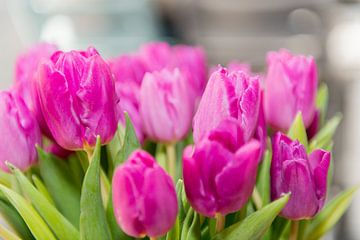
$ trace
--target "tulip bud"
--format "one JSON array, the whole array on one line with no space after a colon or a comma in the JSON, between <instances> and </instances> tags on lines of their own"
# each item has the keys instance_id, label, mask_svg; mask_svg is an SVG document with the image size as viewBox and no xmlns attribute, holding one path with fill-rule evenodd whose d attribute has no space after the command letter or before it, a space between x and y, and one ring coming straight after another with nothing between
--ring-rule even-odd
<instances>
[{"instance_id":1,"label":"tulip bud","mask_svg":"<svg viewBox=\"0 0 360 240\"><path fill-rule=\"evenodd\" d=\"M165 68L170 70L179 69L188 83L188 91L191 91L191 96L195 105L203 93L206 83L206 72L207 70L206 55L201 47L195 47L184 45L176 45L172 47L167 43L163 42L152 42L141 47L139 54L145 64L148 71L159 71Z\"/></svg>"},{"instance_id":2,"label":"tulip bud","mask_svg":"<svg viewBox=\"0 0 360 240\"><path fill-rule=\"evenodd\" d=\"M20 169L25 170L37 161L37 152L35 146L37 144L41 144L41 135L39 127L35 119L21 98L10 92L4 92L0 92L0 134L2 141L0 145L0 168L5 171L9 171L5 163L7 161Z\"/></svg>"},{"instance_id":3,"label":"tulip bud","mask_svg":"<svg viewBox=\"0 0 360 240\"><path fill-rule=\"evenodd\" d=\"M252 74L251 67L249 64L240 62L237 60L232 60L227 64L226 68L230 73L233 72L242 71L246 73L247 74ZM210 74L211 75L218 70L222 68L222 67L219 63L219 65L212 67L209 72Z\"/></svg>"},{"instance_id":4,"label":"tulip bud","mask_svg":"<svg viewBox=\"0 0 360 240\"><path fill-rule=\"evenodd\" d=\"M56 142L62 147L69 150L78 150L87 147L94 147L96 140L96 136L100 135L103 145L111 140L117 128L117 123L115 111L115 103L116 99L113 78L109 67L94 48L88 48L88 51L79 51L63 52L59 51L52 55L51 60L40 64L38 73L39 77L37 83L37 88L43 113L48 126Z\"/></svg>"},{"instance_id":5,"label":"tulip bud","mask_svg":"<svg viewBox=\"0 0 360 240\"><path fill-rule=\"evenodd\" d=\"M197 143L207 136L208 133L214 128L224 119L230 117L236 119L243 130L245 140L249 140L252 136L255 130L258 119L260 99L260 94L259 79L256 77L252 77L241 71L229 73L225 68L220 68L211 75L194 118L193 123L194 142Z\"/></svg>"},{"instance_id":6,"label":"tulip bud","mask_svg":"<svg viewBox=\"0 0 360 240\"><path fill-rule=\"evenodd\" d=\"M118 117L122 124L125 124L125 120L123 112L126 111L129 115L135 129L137 137L141 143L145 138L139 111L139 96L140 88L144 75L146 71L145 66L141 60L137 56L133 55L123 55L117 58L111 59L108 62L111 69L115 77L115 91L119 99L121 99L117 105L117 109Z\"/></svg>"},{"instance_id":7,"label":"tulip bud","mask_svg":"<svg viewBox=\"0 0 360 240\"><path fill-rule=\"evenodd\" d=\"M187 197L191 205L195 210L208 217L213 217L218 213L225 215L240 210L247 202L253 190L256 180L257 168L260 155L260 143L256 140L252 140L244 144L243 131L235 119L230 118L221 122L218 127L211 131L207 138L195 145L194 149L190 146L184 150L183 159L183 170L184 184Z\"/></svg>"},{"instance_id":8,"label":"tulip bud","mask_svg":"<svg viewBox=\"0 0 360 240\"><path fill-rule=\"evenodd\" d=\"M175 222L178 210L178 205L175 187L171 178L155 161L153 157L144 151L138 150L131 155L125 163L117 168L114 173L112 190L113 196L114 212L118 223L125 233L136 238L143 237L147 235L151 237L157 237L163 235L172 228Z\"/></svg>"},{"instance_id":9,"label":"tulip bud","mask_svg":"<svg viewBox=\"0 0 360 240\"><path fill-rule=\"evenodd\" d=\"M45 59L49 59L52 54L57 51L57 47L55 45L46 43L40 43L32 47L26 52L18 56L16 61L15 70L15 82L14 89L17 93L17 95L23 98L25 103L28 108L34 115L38 123L41 130L46 136L51 138L51 134L44 119L41 109L35 85L37 74L37 69L40 62Z\"/></svg>"},{"instance_id":10,"label":"tulip bud","mask_svg":"<svg viewBox=\"0 0 360 240\"><path fill-rule=\"evenodd\" d=\"M301 55L292 55L288 50L281 50L278 52L268 52L267 59L268 68L265 80L265 89L264 104L266 119L271 126L277 129L285 130L289 129L297 113L300 111L303 117L305 127L309 127L314 116L315 112L315 101L317 89L317 71L314 58Z\"/></svg>"},{"instance_id":11,"label":"tulip bud","mask_svg":"<svg viewBox=\"0 0 360 240\"><path fill-rule=\"evenodd\" d=\"M274 200L278 198L283 194L291 192L289 201L281 213L282 216L292 220L308 219L312 217L321 210L325 202L327 187L327 178L330 161L330 153L321 149L315 150L308 156L305 149L297 140L293 141L282 133L279 132L275 134L272 144L273 153L271 165L271 198Z\"/></svg>"},{"instance_id":12,"label":"tulip bud","mask_svg":"<svg viewBox=\"0 0 360 240\"><path fill-rule=\"evenodd\" d=\"M189 95L188 86L182 75L178 69L171 71L165 69L159 72L146 73L144 77L140 92L140 114L142 119L145 132L151 139L166 143L176 142L186 136L190 129L194 106Z\"/></svg>"}]
</instances>

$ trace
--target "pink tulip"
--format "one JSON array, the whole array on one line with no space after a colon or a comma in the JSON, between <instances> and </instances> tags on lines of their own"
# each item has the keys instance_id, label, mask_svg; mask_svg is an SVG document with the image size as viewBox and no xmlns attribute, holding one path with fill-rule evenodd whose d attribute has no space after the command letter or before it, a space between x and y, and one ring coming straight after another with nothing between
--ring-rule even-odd
<instances>
[{"instance_id":1,"label":"pink tulip","mask_svg":"<svg viewBox=\"0 0 360 240\"><path fill-rule=\"evenodd\" d=\"M289 129L297 113L301 111L306 128L310 126L315 114L315 99L317 91L317 83L318 79L316 66L314 58L310 56L294 55L288 51L283 49L278 52L268 52L267 59L268 68L265 80L265 87L264 104L266 119L269 124L276 129L285 130Z\"/></svg>"},{"instance_id":2,"label":"pink tulip","mask_svg":"<svg viewBox=\"0 0 360 240\"><path fill-rule=\"evenodd\" d=\"M275 134L272 143L273 155L271 165L271 198L275 200L285 193L291 192L290 198L287 204L280 214L284 217L293 220L309 219L316 215L322 208L325 201L327 189L327 179L330 162L330 153L321 149L315 150L308 155L304 147L297 140L293 141L282 133L279 132Z\"/></svg>"},{"instance_id":3,"label":"pink tulip","mask_svg":"<svg viewBox=\"0 0 360 240\"><path fill-rule=\"evenodd\" d=\"M244 72L240 71L230 73L224 68L220 68L211 75L201 100L193 121L193 126L194 142L197 143L207 136L207 134L223 120L229 117L236 119L244 131L245 140L249 140L253 136L258 120L260 97L259 79L256 77L251 77Z\"/></svg>"},{"instance_id":4,"label":"pink tulip","mask_svg":"<svg viewBox=\"0 0 360 240\"><path fill-rule=\"evenodd\" d=\"M194 209L204 215L209 217L213 217L218 213L225 215L240 210L247 202L253 190L256 180L257 168L260 156L260 143L256 140L251 140L245 144L243 130L235 118L229 118L224 120L215 128L209 133L208 137L197 143L194 148L190 146L185 149L183 156L183 171L185 191L189 202Z\"/></svg>"},{"instance_id":5,"label":"pink tulip","mask_svg":"<svg viewBox=\"0 0 360 240\"><path fill-rule=\"evenodd\" d=\"M190 129L194 106L189 95L189 91L187 83L178 68L172 71L165 69L159 72L146 73L144 77L140 92L140 113L143 123L144 129L148 137L154 140L166 143L176 142L186 136Z\"/></svg>"},{"instance_id":6,"label":"pink tulip","mask_svg":"<svg viewBox=\"0 0 360 240\"><path fill-rule=\"evenodd\" d=\"M117 122L115 110L115 105L116 101L113 77L109 67L94 48L88 48L88 51L75 51L65 52L59 51L52 55L51 60L42 63L39 67L39 78L37 82L37 88L43 113L48 126L56 142L62 147L68 150L76 150L94 147L97 134L101 137L102 143L105 144L111 140L117 128Z\"/></svg>"},{"instance_id":7,"label":"pink tulip","mask_svg":"<svg viewBox=\"0 0 360 240\"><path fill-rule=\"evenodd\" d=\"M109 60L109 65L115 77L115 90L118 97L121 101L117 105L118 117L120 121L124 124L125 120L123 112L125 111L128 112L135 129L137 137L141 143L145 137L139 111L139 98L140 88L144 75L146 71L145 64L135 55L122 55L121 57L115 58Z\"/></svg>"},{"instance_id":8,"label":"pink tulip","mask_svg":"<svg viewBox=\"0 0 360 240\"><path fill-rule=\"evenodd\" d=\"M25 52L17 57L15 68L15 81L14 90L18 92L16 93L23 98L25 103L29 109L35 116L35 117L38 122L42 132L48 137L52 138L50 131L46 123L42 113L38 97L36 90L35 83L37 76L37 70L39 63L43 60L49 59L52 54L57 51L57 47L55 45L46 43L40 43L33 46Z\"/></svg>"},{"instance_id":9,"label":"pink tulip","mask_svg":"<svg viewBox=\"0 0 360 240\"><path fill-rule=\"evenodd\" d=\"M114 172L112 190L113 196L114 212L118 223L125 233L131 236L138 238L146 236L155 237L161 236L171 229L175 222L178 210L178 205L175 187L171 178L155 161L153 157L144 151L138 150L133 153L124 164L119 166Z\"/></svg>"},{"instance_id":10,"label":"pink tulip","mask_svg":"<svg viewBox=\"0 0 360 240\"><path fill-rule=\"evenodd\" d=\"M37 144L41 144L41 135L39 127L34 117L26 106L23 100L18 96L10 92L1 91L0 94L0 134L2 140L0 146L0 168L3 170L8 172L9 170L5 163L7 161L20 169L25 170L27 169L37 161L37 152L35 146Z\"/></svg>"}]
</instances>

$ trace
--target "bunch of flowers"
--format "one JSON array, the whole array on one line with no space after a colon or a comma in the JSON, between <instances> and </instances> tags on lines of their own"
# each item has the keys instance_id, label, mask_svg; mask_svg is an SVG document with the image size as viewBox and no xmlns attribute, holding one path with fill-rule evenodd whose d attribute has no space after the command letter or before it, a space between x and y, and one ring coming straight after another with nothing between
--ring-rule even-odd
<instances>
[{"instance_id":1,"label":"bunch of flowers","mask_svg":"<svg viewBox=\"0 0 360 240\"><path fill-rule=\"evenodd\" d=\"M224 240L251 239L318 239L330 230L347 210L356 187L345 190L328 201L333 165L331 157L332 139L342 116L338 115L325 121L328 93L325 83L318 86L317 68L313 57L293 54L286 50L268 53L266 73L254 74L249 65L233 61L226 67L218 66L208 70L205 53L201 48L182 45L171 46L166 43L147 43L135 53L104 60L94 47L83 51L60 52L55 45L44 43L36 45L17 58L14 86L8 91L0 91L0 130L2 138L0 145L0 211L8 226L0 225L0 236L5 239L73 240L80 239L129 239L142 238L176 240L205 239Z\"/></svg>"}]
</instances>

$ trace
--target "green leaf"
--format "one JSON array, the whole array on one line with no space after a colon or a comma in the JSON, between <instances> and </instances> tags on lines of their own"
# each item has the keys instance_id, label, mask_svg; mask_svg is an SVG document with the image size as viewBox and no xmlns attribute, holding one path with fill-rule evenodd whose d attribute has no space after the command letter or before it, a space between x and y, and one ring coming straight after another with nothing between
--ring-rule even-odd
<instances>
[{"instance_id":1,"label":"green leaf","mask_svg":"<svg viewBox=\"0 0 360 240\"><path fill-rule=\"evenodd\" d=\"M340 123L342 118L342 114L338 113L327 122L324 126L314 137L311 141L310 144L310 151L312 151L319 148L326 149L332 143L332 139L338 126Z\"/></svg>"},{"instance_id":2,"label":"green leaf","mask_svg":"<svg viewBox=\"0 0 360 240\"><path fill-rule=\"evenodd\" d=\"M23 174L20 170L17 169L12 166L8 168L10 168L15 175L23 192L31 201L33 205L59 239L70 240L74 240L79 239L79 233L77 229L53 206L46 198L46 197L37 190Z\"/></svg>"},{"instance_id":3,"label":"green leaf","mask_svg":"<svg viewBox=\"0 0 360 240\"><path fill-rule=\"evenodd\" d=\"M15 208L9 203L2 199L0 201L0 211L2 215L5 219L8 224L16 231L21 238L26 239L34 239L34 238L25 222L24 221Z\"/></svg>"},{"instance_id":4,"label":"green leaf","mask_svg":"<svg viewBox=\"0 0 360 240\"><path fill-rule=\"evenodd\" d=\"M307 150L308 148L308 142L306 129L304 124L301 112L298 112L289 130L287 135L292 139L294 140L298 140L300 143L304 145Z\"/></svg>"},{"instance_id":5,"label":"green leaf","mask_svg":"<svg viewBox=\"0 0 360 240\"><path fill-rule=\"evenodd\" d=\"M25 222L34 236L38 240L54 240L56 239L47 225L41 217L32 206L31 204L26 201L23 197L14 191L0 184L0 190L4 193L11 203L17 210L22 217Z\"/></svg>"},{"instance_id":6,"label":"green leaf","mask_svg":"<svg viewBox=\"0 0 360 240\"><path fill-rule=\"evenodd\" d=\"M322 126L325 120L328 104L328 102L329 94L327 85L324 83L322 83L319 88L317 93L316 102L316 107L319 109L320 113L320 126Z\"/></svg>"},{"instance_id":7,"label":"green leaf","mask_svg":"<svg viewBox=\"0 0 360 240\"><path fill-rule=\"evenodd\" d=\"M182 197L184 189L183 180L181 179L180 178L177 182L176 186L176 190L178 202L178 214L176 220L176 221L173 227L168 233L166 236L166 239L169 240L176 240L180 239L181 228L182 228L186 215L185 209L184 209Z\"/></svg>"},{"instance_id":8,"label":"green leaf","mask_svg":"<svg viewBox=\"0 0 360 240\"><path fill-rule=\"evenodd\" d=\"M290 228L291 223L292 222L284 218L277 216L279 217L276 217L272 225L271 238L273 240L277 240L283 238L285 234L287 229Z\"/></svg>"},{"instance_id":9,"label":"green leaf","mask_svg":"<svg viewBox=\"0 0 360 240\"><path fill-rule=\"evenodd\" d=\"M257 188L259 192L262 199L262 204L265 205L269 203L270 201L270 171L271 159L272 155L270 150L266 150L264 156L263 160L260 166L257 181Z\"/></svg>"},{"instance_id":10,"label":"green leaf","mask_svg":"<svg viewBox=\"0 0 360 240\"><path fill-rule=\"evenodd\" d=\"M250 215L242 221L235 224L225 229L219 233L214 236L213 240L236 240L240 239L245 240L249 240L260 239L267 231L275 218L287 203L289 198L289 194L287 194L282 197Z\"/></svg>"},{"instance_id":11,"label":"green leaf","mask_svg":"<svg viewBox=\"0 0 360 240\"><path fill-rule=\"evenodd\" d=\"M346 190L339 194L325 206L323 210L317 215L313 219L307 229L305 239L311 240L318 239L330 230L338 221L346 211L350 204L352 200L354 194L360 186L355 186Z\"/></svg>"},{"instance_id":12,"label":"green leaf","mask_svg":"<svg viewBox=\"0 0 360 240\"><path fill-rule=\"evenodd\" d=\"M139 148L140 148L140 144L136 136L136 134L132 123L127 112L125 112L126 129L125 130L124 140L120 151L115 160L115 166L119 165L127 159L133 151Z\"/></svg>"},{"instance_id":13,"label":"green leaf","mask_svg":"<svg viewBox=\"0 0 360 240\"><path fill-rule=\"evenodd\" d=\"M32 175L32 179L37 189L49 202L50 203L53 205L55 205L55 204L48 191L43 183L36 175Z\"/></svg>"},{"instance_id":14,"label":"green leaf","mask_svg":"<svg viewBox=\"0 0 360 240\"><path fill-rule=\"evenodd\" d=\"M42 178L44 181L45 185L53 199L57 208L77 229L79 225L80 209L80 190L76 184L74 184L74 179L68 166L64 160L60 159L55 156L51 154L47 153L38 147L39 165Z\"/></svg>"},{"instance_id":15,"label":"green leaf","mask_svg":"<svg viewBox=\"0 0 360 240\"><path fill-rule=\"evenodd\" d=\"M183 223L181 234L181 240L197 240L201 239L200 222L200 218L198 213L196 212L191 208L187 213L185 219Z\"/></svg>"},{"instance_id":16,"label":"green leaf","mask_svg":"<svg viewBox=\"0 0 360 240\"><path fill-rule=\"evenodd\" d=\"M74 182L81 190L81 187L83 180L85 174L84 169L79 159L78 154L71 154L68 158L68 162L69 168L74 180ZM87 157L85 154L83 156L84 158ZM87 159L86 160L87 162ZM87 169L87 166L86 167Z\"/></svg>"},{"instance_id":17,"label":"green leaf","mask_svg":"<svg viewBox=\"0 0 360 240\"><path fill-rule=\"evenodd\" d=\"M109 161L110 169L110 174L108 175L112 176L114 169L115 166L117 161L117 157L119 157L124 138L125 133L125 129L120 122L118 125L118 127L113 138L106 146L107 156Z\"/></svg>"},{"instance_id":18,"label":"green leaf","mask_svg":"<svg viewBox=\"0 0 360 240\"><path fill-rule=\"evenodd\" d=\"M90 164L85 175L82 190L80 206L81 210L80 221L80 236L82 240L96 239L100 239L104 240L111 239L110 231L107 222L102 200L100 182L100 160L101 144L100 137L97 137L96 147L92 157L90 161Z\"/></svg>"},{"instance_id":19,"label":"green leaf","mask_svg":"<svg viewBox=\"0 0 360 240\"><path fill-rule=\"evenodd\" d=\"M9 230L2 224L0 224L0 237L1 239L10 240L21 240L17 235Z\"/></svg>"}]
</instances>

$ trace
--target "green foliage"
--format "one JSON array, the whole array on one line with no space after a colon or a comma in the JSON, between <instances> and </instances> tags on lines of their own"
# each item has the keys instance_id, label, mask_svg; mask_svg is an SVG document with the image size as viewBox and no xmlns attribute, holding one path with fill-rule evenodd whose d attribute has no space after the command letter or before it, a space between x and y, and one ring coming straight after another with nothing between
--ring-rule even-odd
<instances>
[{"instance_id":1,"label":"green foliage","mask_svg":"<svg viewBox=\"0 0 360 240\"><path fill-rule=\"evenodd\" d=\"M96 146L92 157L90 160L90 164L85 175L81 195L81 199L80 206L81 210L80 219L80 236L82 240L101 239L106 240L111 238L109 227L108 228L105 212L103 205L101 194L100 179L100 162L101 144L100 137L97 138Z\"/></svg>"}]
</instances>

